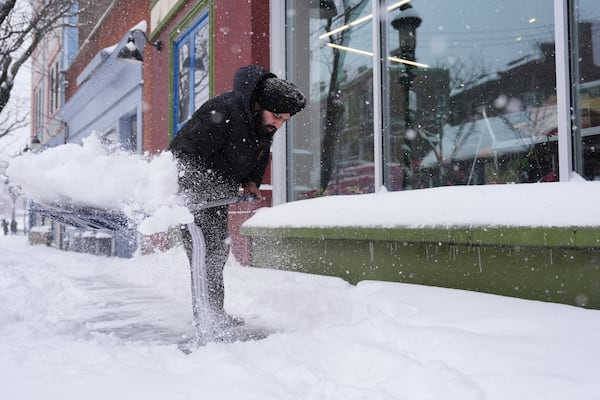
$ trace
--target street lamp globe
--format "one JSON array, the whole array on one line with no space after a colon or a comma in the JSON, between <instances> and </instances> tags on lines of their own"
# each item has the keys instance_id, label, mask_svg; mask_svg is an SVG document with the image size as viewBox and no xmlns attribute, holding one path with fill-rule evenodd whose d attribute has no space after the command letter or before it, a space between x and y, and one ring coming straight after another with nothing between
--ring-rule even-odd
<instances>
[{"instance_id":1,"label":"street lamp globe","mask_svg":"<svg viewBox=\"0 0 600 400\"><path fill-rule=\"evenodd\" d=\"M408 4L400 8L400 11L397 16L393 19L391 23L394 29L398 30L399 36L399 43L400 57L406 60L415 61L416 37L416 30L421 24L422 20L420 16L410 4Z\"/></svg>"}]
</instances>

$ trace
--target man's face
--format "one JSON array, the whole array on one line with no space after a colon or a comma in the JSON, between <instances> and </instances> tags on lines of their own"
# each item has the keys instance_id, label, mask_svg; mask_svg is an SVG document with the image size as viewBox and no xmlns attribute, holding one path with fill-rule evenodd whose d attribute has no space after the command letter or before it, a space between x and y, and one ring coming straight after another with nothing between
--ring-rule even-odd
<instances>
[{"instance_id":1,"label":"man's face","mask_svg":"<svg viewBox=\"0 0 600 400\"><path fill-rule=\"evenodd\" d=\"M262 130L270 135L274 135L277 130L286 122L292 117L289 113L274 113L266 110L262 110Z\"/></svg>"}]
</instances>

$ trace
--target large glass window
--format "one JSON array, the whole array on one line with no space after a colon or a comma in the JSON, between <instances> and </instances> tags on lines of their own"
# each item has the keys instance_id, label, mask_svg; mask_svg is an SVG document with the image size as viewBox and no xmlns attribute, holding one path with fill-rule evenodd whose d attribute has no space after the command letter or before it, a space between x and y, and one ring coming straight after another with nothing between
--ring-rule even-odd
<instances>
[{"instance_id":1,"label":"large glass window","mask_svg":"<svg viewBox=\"0 0 600 400\"><path fill-rule=\"evenodd\" d=\"M295 118L288 137L288 197L292 200L324 194L362 193L373 191L373 112L372 25L369 19L372 7L370 0L344 1L295 0L289 1L288 18L288 74L306 93L309 98L309 108Z\"/></svg>"},{"instance_id":2,"label":"large glass window","mask_svg":"<svg viewBox=\"0 0 600 400\"><path fill-rule=\"evenodd\" d=\"M308 89L310 108L292 121L288 138L288 200L323 194L361 193L374 191L375 166L382 168L382 182L389 191L446 185L555 181L558 172L553 0L459 0L448 2L433 0L378 0L380 19L374 21L372 0L315 0L309 1L288 1L287 75ZM381 140L374 140L374 118L381 120ZM373 71L373 54L381 54L377 69ZM381 108L373 102L373 93L381 95ZM381 88L374 87L373 81L381 81ZM380 33L374 42L373 31ZM382 149L373 149L380 142Z\"/></svg>"},{"instance_id":3,"label":"large glass window","mask_svg":"<svg viewBox=\"0 0 600 400\"><path fill-rule=\"evenodd\" d=\"M536 182L557 180L557 137L553 2L549 0L458 0L451 2L441 2L433 0L397 1L388 0L384 23L387 63L385 70L388 92L384 99L384 108L389 110L385 133L385 176L389 180L396 175L390 169L402 164L402 188L420 188L443 185Z\"/></svg>"},{"instance_id":4,"label":"large glass window","mask_svg":"<svg viewBox=\"0 0 600 400\"><path fill-rule=\"evenodd\" d=\"M175 67L174 82L175 93L174 116L174 135L191 116L209 97L209 60L210 48L208 11L205 11L200 17L188 30L184 32L174 44Z\"/></svg>"},{"instance_id":5,"label":"large glass window","mask_svg":"<svg viewBox=\"0 0 600 400\"><path fill-rule=\"evenodd\" d=\"M578 62L573 62L573 82L576 89L574 94L576 107L574 137L573 143L575 150L574 154L575 170L587 180L600 180L600 3L596 0L578 0L575 4L573 15L575 22L573 26L577 40L572 42L577 44L572 50L574 54L573 60Z\"/></svg>"}]
</instances>

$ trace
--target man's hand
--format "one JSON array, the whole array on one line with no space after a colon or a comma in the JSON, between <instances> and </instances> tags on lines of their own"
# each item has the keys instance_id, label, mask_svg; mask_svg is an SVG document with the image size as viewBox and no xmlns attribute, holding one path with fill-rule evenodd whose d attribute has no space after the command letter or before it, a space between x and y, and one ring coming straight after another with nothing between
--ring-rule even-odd
<instances>
[{"instance_id":1,"label":"man's hand","mask_svg":"<svg viewBox=\"0 0 600 400\"><path fill-rule=\"evenodd\" d=\"M243 185L244 193L244 195L252 195L258 198L262 198L261 193L255 182L248 182Z\"/></svg>"}]
</instances>

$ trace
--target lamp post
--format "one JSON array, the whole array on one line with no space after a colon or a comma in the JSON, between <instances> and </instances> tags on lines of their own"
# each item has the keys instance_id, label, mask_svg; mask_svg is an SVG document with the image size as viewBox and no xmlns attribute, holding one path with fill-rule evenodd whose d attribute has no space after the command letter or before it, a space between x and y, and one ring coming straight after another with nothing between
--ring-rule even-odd
<instances>
[{"instance_id":1,"label":"lamp post","mask_svg":"<svg viewBox=\"0 0 600 400\"><path fill-rule=\"evenodd\" d=\"M403 90L404 99L403 112L404 110L405 137L408 141L410 154L413 152L413 142L417 135L413 128L413 117L411 113L411 96L414 78L414 62L416 61L415 52L417 41L416 30L421 25L422 19L409 2L399 7L400 11L391 23L394 29L398 30L399 38L399 48L393 51L391 55L403 61L404 69L400 74L398 79L399 83ZM408 153L405 158L405 174L404 178L406 187L406 181L411 172L411 161Z\"/></svg>"},{"instance_id":2,"label":"lamp post","mask_svg":"<svg viewBox=\"0 0 600 400\"><path fill-rule=\"evenodd\" d=\"M405 100L405 119L407 130L412 126L412 119L410 113L410 93L412 89L412 85L414 80L414 66L410 62L416 61L415 52L417 40L416 31L421 24L422 20L418 14L410 4L406 4L400 7L400 12L391 22L394 29L398 30L399 38L399 48L394 51L392 55L409 62L404 64L404 70L399 77L399 82L404 90Z\"/></svg>"}]
</instances>

